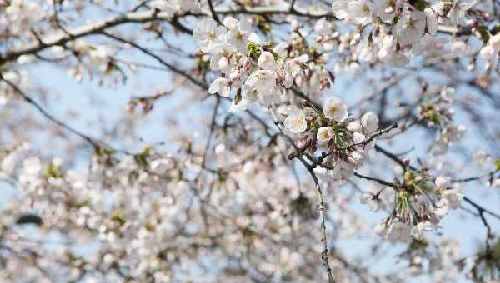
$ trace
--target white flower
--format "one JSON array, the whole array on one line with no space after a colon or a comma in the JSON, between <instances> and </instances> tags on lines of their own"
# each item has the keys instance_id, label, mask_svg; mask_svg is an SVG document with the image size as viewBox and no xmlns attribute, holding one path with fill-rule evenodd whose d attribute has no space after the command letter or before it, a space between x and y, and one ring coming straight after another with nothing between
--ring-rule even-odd
<instances>
[{"instance_id":1,"label":"white flower","mask_svg":"<svg viewBox=\"0 0 500 283\"><path fill-rule=\"evenodd\" d=\"M297 110L299 111L294 111L288 114L290 115L285 119L284 124L286 129L293 133L300 133L304 132L307 128L307 122L305 118L305 115L303 111Z\"/></svg>"},{"instance_id":2,"label":"white flower","mask_svg":"<svg viewBox=\"0 0 500 283\"><path fill-rule=\"evenodd\" d=\"M442 198L437 202L435 207L434 208L434 213L437 217L441 218L445 216L448 212L449 207L448 202L448 200L444 198Z\"/></svg>"},{"instance_id":3,"label":"white flower","mask_svg":"<svg viewBox=\"0 0 500 283\"><path fill-rule=\"evenodd\" d=\"M32 55L22 55L17 59L17 63L20 64L24 64L33 63L31 62L35 61L35 57Z\"/></svg>"},{"instance_id":4,"label":"white flower","mask_svg":"<svg viewBox=\"0 0 500 283\"><path fill-rule=\"evenodd\" d=\"M332 172L323 167L317 166L313 169L313 170L316 175L317 175L320 180L326 181L330 179Z\"/></svg>"},{"instance_id":5,"label":"white flower","mask_svg":"<svg viewBox=\"0 0 500 283\"><path fill-rule=\"evenodd\" d=\"M427 8L423 10L426 17L427 33L431 34L435 34L437 32L438 28L438 18L436 13L431 8Z\"/></svg>"},{"instance_id":6,"label":"white flower","mask_svg":"<svg viewBox=\"0 0 500 283\"><path fill-rule=\"evenodd\" d=\"M372 14L374 6L370 1L366 0L338 0L333 2L332 6L335 16L340 19L345 19L346 21L358 24L367 24L371 22L373 18Z\"/></svg>"},{"instance_id":7,"label":"white flower","mask_svg":"<svg viewBox=\"0 0 500 283\"><path fill-rule=\"evenodd\" d=\"M257 70L251 74L245 82L243 86L242 93L243 98L253 101L257 100L258 98L265 99L273 94L276 90L276 72L269 70Z\"/></svg>"},{"instance_id":8,"label":"white flower","mask_svg":"<svg viewBox=\"0 0 500 283\"><path fill-rule=\"evenodd\" d=\"M353 173L355 165L355 164L340 159L336 161L334 165L334 169L331 171L334 178L334 179L341 180L345 180L351 177Z\"/></svg>"},{"instance_id":9,"label":"white flower","mask_svg":"<svg viewBox=\"0 0 500 283\"><path fill-rule=\"evenodd\" d=\"M229 59L227 57L223 56L218 61L217 65L218 69L224 72L225 70L227 73L227 69L229 65Z\"/></svg>"},{"instance_id":10,"label":"white flower","mask_svg":"<svg viewBox=\"0 0 500 283\"><path fill-rule=\"evenodd\" d=\"M500 188L500 178L495 178L492 183L491 186L494 188Z\"/></svg>"},{"instance_id":11,"label":"white flower","mask_svg":"<svg viewBox=\"0 0 500 283\"><path fill-rule=\"evenodd\" d=\"M188 11L196 7L197 2L196 1L174 0L156 0L151 2L151 7L158 9L163 12L167 14L170 18L172 16L177 12L183 12Z\"/></svg>"},{"instance_id":12,"label":"white flower","mask_svg":"<svg viewBox=\"0 0 500 283\"><path fill-rule=\"evenodd\" d=\"M25 159L23 162L23 172L29 175L33 175L31 176L37 175L41 172L42 168L42 166L39 158L37 157L32 157Z\"/></svg>"},{"instance_id":13,"label":"white flower","mask_svg":"<svg viewBox=\"0 0 500 283\"><path fill-rule=\"evenodd\" d=\"M289 43L285 42L280 42L273 48L273 52L279 56L277 57L283 58L288 57L288 53Z\"/></svg>"},{"instance_id":14,"label":"white flower","mask_svg":"<svg viewBox=\"0 0 500 283\"><path fill-rule=\"evenodd\" d=\"M292 86L294 81L295 77L299 75L302 70L300 60L302 56L300 57L289 60L286 60L284 64L283 65L283 71L285 78L284 83L283 81L284 87L288 88Z\"/></svg>"},{"instance_id":15,"label":"white flower","mask_svg":"<svg viewBox=\"0 0 500 283\"><path fill-rule=\"evenodd\" d=\"M332 119L337 122L341 122L345 120L347 118L348 114L347 107L340 98L336 97L331 97L324 103L323 108L323 112L325 116L326 117Z\"/></svg>"},{"instance_id":16,"label":"white flower","mask_svg":"<svg viewBox=\"0 0 500 283\"><path fill-rule=\"evenodd\" d=\"M9 100L8 97L4 96L5 95L0 95L0 107L1 107L7 104Z\"/></svg>"},{"instance_id":17,"label":"white flower","mask_svg":"<svg viewBox=\"0 0 500 283\"><path fill-rule=\"evenodd\" d=\"M233 47L238 51L242 53L246 53L248 43L249 39L249 35L251 28L250 22L246 20L238 21L237 19L230 17L226 17L222 23L227 27L228 31L224 32L225 39L226 43Z\"/></svg>"},{"instance_id":18,"label":"white flower","mask_svg":"<svg viewBox=\"0 0 500 283\"><path fill-rule=\"evenodd\" d=\"M373 15L384 22L385 23L392 23L394 18L396 9L398 8L393 5L395 4L393 0L375 0L373 4Z\"/></svg>"},{"instance_id":19,"label":"white flower","mask_svg":"<svg viewBox=\"0 0 500 283\"><path fill-rule=\"evenodd\" d=\"M380 41L379 46L378 54L377 55L380 60L385 60L383 59L389 58L394 54L395 50L396 43L393 35L384 35Z\"/></svg>"},{"instance_id":20,"label":"white flower","mask_svg":"<svg viewBox=\"0 0 500 283\"><path fill-rule=\"evenodd\" d=\"M252 32L253 33L250 33L248 37L248 41L256 44L260 46L264 44L264 43L261 39L256 33Z\"/></svg>"},{"instance_id":21,"label":"white flower","mask_svg":"<svg viewBox=\"0 0 500 283\"><path fill-rule=\"evenodd\" d=\"M390 224L390 226L388 227L386 236L388 240L394 241L398 241L407 242L410 238L412 229L410 225L397 221Z\"/></svg>"},{"instance_id":22,"label":"white flower","mask_svg":"<svg viewBox=\"0 0 500 283\"><path fill-rule=\"evenodd\" d=\"M222 48L223 44L224 44L222 38L225 33L225 29L217 24L213 19L209 18L204 18L197 24L193 30L193 38L197 41L201 47L202 51L210 53L214 52Z\"/></svg>"},{"instance_id":23,"label":"white flower","mask_svg":"<svg viewBox=\"0 0 500 283\"><path fill-rule=\"evenodd\" d=\"M23 161L22 167L22 171L19 177L19 181L21 184L36 183L38 182L38 178L42 172L42 164L39 158L37 157L29 157Z\"/></svg>"},{"instance_id":24,"label":"white flower","mask_svg":"<svg viewBox=\"0 0 500 283\"><path fill-rule=\"evenodd\" d=\"M359 151L353 151L348 157L348 161L354 165L360 165L364 157L363 153Z\"/></svg>"},{"instance_id":25,"label":"white flower","mask_svg":"<svg viewBox=\"0 0 500 283\"><path fill-rule=\"evenodd\" d=\"M340 19L344 19L348 17L349 16L348 5L349 1L347 0L336 0L338 1L333 1L332 6L333 13L334 13L336 17Z\"/></svg>"},{"instance_id":26,"label":"white flower","mask_svg":"<svg viewBox=\"0 0 500 283\"><path fill-rule=\"evenodd\" d=\"M474 6L477 2L478 1L469 0L465 0L467 1L455 1L455 2L448 14L446 18L453 24L456 25L466 25L468 17L467 16L467 10L468 10Z\"/></svg>"},{"instance_id":27,"label":"white flower","mask_svg":"<svg viewBox=\"0 0 500 283\"><path fill-rule=\"evenodd\" d=\"M362 63L373 62L375 58L376 50L375 46L370 42L369 37L365 34L357 46L356 53L356 57L358 61Z\"/></svg>"},{"instance_id":28,"label":"white flower","mask_svg":"<svg viewBox=\"0 0 500 283\"><path fill-rule=\"evenodd\" d=\"M435 181L435 184L438 188L445 189L450 186L451 182L450 178L442 176L438 176Z\"/></svg>"},{"instance_id":29,"label":"white flower","mask_svg":"<svg viewBox=\"0 0 500 283\"><path fill-rule=\"evenodd\" d=\"M333 129L330 127L320 127L318 130L317 135L317 139L320 144L322 144L326 143L331 140L332 136L333 138L334 133Z\"/></svg>"},{"instance_id":30,"label":"white flower","mask_svg":"<svg viewBox=\"0 0 500 283\"><path fill-rule=\"evenodd\" d=\"M264 51L259 57L258 60L258 64L259 68L266 70L274 70L276 69L276 65L274 60L274 56L272 53Z\"/></svg>"},{"instance_id":31,"label":"white flower","mask_svg":"<svg viewBox=\"0 0 500 283\"><path fill-rule=\"evenodd\" d=\"M232 17L225 17L223 21L223 25L227 28L231 30L232 29L236 29L238 28L238 24L239 22L236 18Z\"/></svg>"},{"instance_id":32,"label":"white flower","mask_svg":"<svg viewBox=\"0 0 500 283\"><path fill-rule=\"evenodd\" d=\"M495 44L491 44L489 43L493 41L490 39L488 44L480 50L480 51L476 59L476 68L479 73L484 74L491 70L495 69L498 63L499 58L498 54L500 50L500 47L496 47Z\"/></svg>"},{"instance_id":33,"label":"white flower","mask_svg":"<svg viewBox=\"0 0 500 283\"><path fill-rule=\"evenodd\" d=\"M373 229L375 233L379 236L384 236L384 235L386 231L386 227L385 223L380 223L376 225Z\"/></svg>"},{"instance_id":34,"label":"white flower","mask_svg":"<svg viewBox=\"0 0 500 283\"><path fill-rule=\"evenodd\" d=\"M378 211L380 208L380 200L376 198L374 194L370 193L363 193L360 197L360 203L363 204L368 205L369 209L374 212Z\"/></svg>"},{"instance_id":35,"label":"white flower","mask_svg":"<svg viewBox=\"0 0 500 283\"><path fill-rule=\"evenodd\" d=\"M64 54L65 49L61 46L54 46L49 49L50 51L51 52L52 52L54 56L63 56Z\"/></svg>"},{"instance_id":36,"label":"white flower","mask_svg":"<svg viewBox=\"0 0 500 283\"><path fill-rule=\"evenodd\" d=\"M19 163L19 158L20 158L19 154L13 153L12 153L3 158L1 165L1 169L2 173L9 175L13 173L17 164L18 161Z\"/></svg>"},{"instance_id":37,"label":"white flower","mask_svg":"<svg viewBox=\"0 0 500 283\"><path fill-rule=\"evenodd\" d=\"M354 132L353 135L353 143L355 144L359 144L365 141L366 139L366 138L362 133L358 132Z\"/></svg>"},{"instance_id":38,"label":"white flower","mask_svg":"<svg viewBox=\"0 0 500 283\"><path fill-rule=\"evenodd\" d=\"M108 61L106 60L113 55L113 50L109 47L101 45L99 45L92 49L89 53L90 57L93 61L94 62L99 63L103 63L104 61Z\"/></svg>"},{"instance_id":39,"label":"white flower","mask_svg":"<svg viewBox=\"0 0 500 283\"><path fill-rule=\"evenodd\" d=\"M230 73L231 70L231 66L229 58L229 54L231 54L231 51L225 47L221 46L220 49L218 46L216 52L214 49L214 53L210 59L210 68L213 70L217 70L222 72L222 73L226 74Z\"/></svg>"},{"instance_id":40,"label":"white flower","mask_svg":"<svg viewBox=\"0 0 500 283\"><path fill-rule=\"evenodd\" d=\"M376 114L372 112L366 112L361 118L361 123L363 130L366 134L370 134L378 130L378 118Z\"/></svg>"},{"instance_id":41,"label":"white flower","mask_svg":"<svg viewBox=\"0 0 500 283\"><path fill-rule=\"evenodd\" d=\"M314 27L314 31L320 35L329 35L332 33L333 25L330 21L325 18L321 18L321 19L317 21Z\"/></svg>"},{"instance_id":42,"label":"white flower","mask_svg":"<svg viewBox=\"0 0 500 283\"><path fill-rule=\"evenodd\" d=\"M349 15L350 13L349 18L355 23L364 25L369 23L372 21L373 15L372 17L373 9L373 4L367 0L359 0L357 1L349 1L348 5Z\"/></svg>"},{"instance_id":43,"label":"white flower","mask_svg":"<svg viewBox=\"0 0 500 283\"><path fill-rule=\"evenodd\" d=\"M309 55L307 54L302 54L301 56L294 58L298 63L302 64L306 64L309 60Z\"/></svg>"},{"instance_id":44,"label":"white flower","mask_svg":"<svg viewBox=\"0 0 500 283\"><path fill-rule=\"evenodd\" d=\"M488 40L488 45L490 45L497 50L499 50L500 48L500 33L498 33L490 37L489 42Z\"/></svg>"},{"instance_id":45,"label":"white flower","mask_svg":"<svg viewBox=\"0 0 500 283\"><path fill-rule=\"evenodd\" d=\"M8 81L10 81L12 83L17 83L21 81L21 77L19 73L12 71L7 71L3 73L2 74L3 78Z\"/></svg>"},{"instance_id":46,"label":"white flower","mask_svg":"<svg viewBox=\"0 0 500 283\"><path fill-rule=\"evenodd\" d=\"M218 144L215 148L214 152L217 154L219 154L219 155L224 153L226 150L226 148L224 144L222 143L220 144Z\"/></svg>"},{"instance_id":47,"label":"white flower","mask_svg":"<svg viewBox=\"0 0 500 283\"><path fill-rule=\"evenodd\" d=\"M414 227L413 232L412 234L416 237L419 238L423 238L424 234L424 232L428 231L432 231L433 229L432 223L429 221L421 221L423 222L418 222L418 224Z\"/></svg>"},{"instance_id":48,"label":"white flower","mask_svg":"<svg viewBox=\"0 0 500 283\"><path fill-rule=\"evenodd\" d=\"M410 44L412 44L421 38L425 32L427 20L426 14L417 10L415 11L408 11L401 16L398 22L395 27L395 34L398 39L398 42L403 46Z\"/></svg>"},{"instance_id":49,"label":"white flower","mask_svg":"<svg viewBox=\"0 0 500 283\"><path fill-rule=\"evenodd\" d=\"M356 121L349 122L347 125L347 129L352 132L358 132L362 130L360 121L358 120L354 120Z\"/></svg>"},{"instance_id":50,"label":"white flower","mask_svg":"<svg viewBox=\"0 0 500 283\"><path fill-rule=\"evenodd\" d=\"M161 158L159 159L153 160L151 163L151 169L156 172L163 173L170 169L174 166L173 162L169 159L165 158Z\"/></svg>"},{"instance_id":51,"label":"white flower","mask_svg":"<svg viewBox=\"0 0 500 283\"><path fill-rule=\"evenodd\" d=\"M208 93L211 94L219 93L220 95L224 97L228 97L229 96L230 88L228 83L229 83L228 79L223 77L220 77L218 78L212 82L208 90Z\"/></svg>"}]
</instances>

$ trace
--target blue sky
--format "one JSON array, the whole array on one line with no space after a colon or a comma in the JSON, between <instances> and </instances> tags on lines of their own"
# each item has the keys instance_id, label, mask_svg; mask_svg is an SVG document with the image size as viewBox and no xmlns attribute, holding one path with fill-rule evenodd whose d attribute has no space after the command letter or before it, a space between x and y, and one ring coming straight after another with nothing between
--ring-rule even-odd
<instances>
[{"instance_id":1,"label":"blue sky","mask_svg":"<svg viewBox=\"0 0 500 283\"><path fill-rule=\"evenodd\" d=\"M70 77L64 69L47 64L41 64L33 66L23 66L29 73L34 84L50 89L46 109L75 128L91 136L101 138L101 128L111 129L125 114L130 97L153 95L155 91L172 89L171 75L167 72L150 70L142 70L129 76L126 86L108 87L99 87L95 81L77 82ZM184 105L184 97L191 94L184 88L175 88L174 96L160 100L150 114L144 117L138 117L137 124L141 130L139 135L145 142L140 142L136 137L131 140L109 140L115 147L135 151L140 150L144 145L167 141L174 138L166 125L165 120L169 118L177 119L186 130L194 135L198 133L203 136L207 131L203 123L208 119L207 111L213 102L209 99L196 104ZM442 237L449 237L463 243L461 253L465 256L472 255L479 244L483 242L486 232L479 218L471 216L460 210L450 212L442 223L442 236L434 235L433 239L438 240ZM372 87L355 76L339 75L331 94L342 96L352 108L362 94ZM408 150L410 146L416 148L408 156L414 160L425 153L429 137L424 131L413 131L404 138L399 138L388 146L395 152ZM489 188L477 183L472 183L464 187L464 194L472 199L493 210L499 211L500 196L497 189ZM42 133L38 133L32 137L35 144L45 156L64 156L64 152L58 145L62 142L49 139ZM368 247L367 240L374 239L373 235L362 234L352 240L345 241L340 246L347 255L363 254ZM395 245L390 254L382 259L377 259L377 270L382 270L396 268L394 256L405 248L401 245ZM471 169L471 160L452 155L457 164L463 164L464 177L481 174ZM363 205L357 203L352 206L363 211L373 225L381 221L386 214L369 212ZM5 203L15 194L12 189L5 185L0 185L0 203ZM481 146L473 131L468 131L465 146L476 148ZM136 54L123 53L123 57L133 61L150 63L156 65L153 61ZM83 167L90 151L84 150L79 152L78 159L83 162L75 165L78 169ZM490 217L490 222L496 235L500 232L500 222ZM174 43L193 48L189 43L173 39ZM389 168L374 168L373 172L390 172ZM410 81L403 86L409 91L413 88ZM174 150L173 146L166 145L164 150ZM39 98L37 92L29 93L33 97ZM368 172L372 170L366 166L361 171ZM408 144L408 141L418 141L418 144ZM458 121L465 121L465 117L458 117ZM78 117L67 113L79 113ZM41 117L42 122L50 123ZM374 154L373 158L382 158ZM392 177L388 174L380 177ZM168 58L174 62L176 58ZM28 106L24 109L31 111Z\"/></svg>"}]
</instances>

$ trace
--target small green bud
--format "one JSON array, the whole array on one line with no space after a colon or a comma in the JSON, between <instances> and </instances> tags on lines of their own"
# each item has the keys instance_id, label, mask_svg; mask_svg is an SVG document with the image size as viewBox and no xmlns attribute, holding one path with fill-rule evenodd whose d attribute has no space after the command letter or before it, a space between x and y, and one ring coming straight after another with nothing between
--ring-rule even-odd
<instances>
[{"instance_id":1,"label":"small green bud","mask_svg":"<svg viewBox=\"0 0 500 283\"><path fill-rule=\"evenodd\" d=\"M256 60L258 59L261 54L261 47L259 44L252 42L248 42L247 49L248 52L248 56Z\"/></svg>"},{"instance_id":2,"label":"small green bud","mask_svg":"<svg viewBox=\"0 0 500 283\"><path fill-rule=\"evenodd\" d=\"M54 163L50 163L46 168L44 174L45 177L50 178L62 178L63 176L59 166L55 165Z\"/></svg>"}]
</instances>

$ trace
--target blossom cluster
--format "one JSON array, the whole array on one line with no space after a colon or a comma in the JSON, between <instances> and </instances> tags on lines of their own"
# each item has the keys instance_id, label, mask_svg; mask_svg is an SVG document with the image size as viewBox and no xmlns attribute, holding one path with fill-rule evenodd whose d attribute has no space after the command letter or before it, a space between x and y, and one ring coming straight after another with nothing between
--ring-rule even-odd
<instances>
[{"instance_id":1,"label":"blossom cluster","mask_svg":"<svg viewBox=\"0 0 500 283\"><path fill-rule=\"evenodd\" d=\"M390 211L390 214L383 223L379 224L375 229L378 234L392 241L400 241L407 242L413 239L425 239L424 233L439 229L439 223L448 213L449 209L455 209L459 208L462 197L459 187L451 182L450 178L442 176L435 178L434 183L426 172L418 172L410 170L404 173L402 183L397 183L397 188L392 192L386 192L382 191L365 193L360 197L361 202L367 204L371 210L375 211L383 209Z\"/></svg>"},{"instance_id":2,"label":"blossom cluster","mask_svg":"<svg viewBox=\"0 0 500 283\"><path fill-rule=\"evenodd\" d=\"M321 113L317 113L312 109L296 110L293 112L289 112L284 121L285 128L293 133L301 135L299 139L299 145L302 150L319 156L321 160L315 170L315 172L323 176L338 180L345 180L351 177L355 168L360 167L367 156L367 151L373 147L374 140L372 136L378 131L378 118L376 114L372 112L367 112L358 119L354 119L350 117L347 109L347 105L338 97L333 96L326 99Z\"/></svg>"},{"instance_id":3,"label":"blossom cluster","mask_svg":"<svg viewBox=\"0 0 500 283\"><path fill-rule=\"evenodd\" d=\"M352 1L342 0L333 2L333 14L344 23L359 26L356 30L343 33L340 37L339 50L351 50L351 55L346 58L347 63L351 58L360 63L375 63L379 62L400 65L405 65L417 57L423 57L426 62L430 63L462 57L466 55L472 56L477 55L478 59L473 67L480 74L496 71L498 61L498 42L500 38L499 34L481 36L483 27L469 17L467 11L476 5L473 1L458 1L454 3L450 1L426 1L422 0L412 1L358 0ZM465 39L447 35L449 29L453 31L464 26L481 35L470 37Z\"/></svg>"},{"instance_id":4,"label":"blossom cluster","mask_svg":"<svg viewBox=\"0 0 500 283\"><path fill-rule=\"evenodd\" d=\"M286 131L295 137L300 151L328 155L318 169L327 169L329 173L342 179L349 178L354 168L360 166L365 156L365 150L370 148L368 138L378 130L378 116L372 112L367 112L358 121L349 116L348 108L341 98L333 96L326 97L322 110L313 104L304 108L303 103L295 103L297 92L305 91L313 97L330 84L328 76L320 59L310 57L305 48L305 40L301 39L297 31L297 39L292 39L292 43L282 43L274 47L269 43L263 42L256 33L252 33L250 23L244 20L240 21L230 17L224 19L224 27L218 25L215 21L208 19L193 32L203 51L210 55L210 67L221 74L209 86L209 93L213 94L217 93L224 97L233 96L232 112L247 109L249 103L256 102L271 112L278 123L282 123ZM316 32L323 33L332 27L321 21L316 27ZM304 81L304 76L309 79Z\"/></svg>"},{"instance_id":5,"label":"blossom cluster","mask_svg":"<svg viewBox=\"0 0 500 283\"><path fill-rule=\"evenodd\" d=\"M402 1L364 1L333 1L334 15L348 25L358 25L359 30L352 32L335 32L336 26L322 18L317 22L313 31L314 44L310 45L299 29L293 29L290 41L277 44L263 40L252 28L252 24L246 17L239 20L227 16L220 25L211 19L205 19L194 31L194 37L198 42L205 60L210 61L209 66L218 75L209 86L209 93L231 98L233 102L231 111L247 110L251 103L256 103L272 114L275 123L282 124L284 129L293 139L296 153L291 156L303 156L313 164L315 175L324 176L326 181L349 179L367 157L367 152L373 145L379 129L378 118L374 112L368 112L355 119L349 115L348 108L340 97L324 95L322 91L334 83L326 70L327 57L323 55L336 48L341 54L351 49L353 57L346 57L347 62L353 59L360 63L372 63L381 62L405 65L414 57L421 56L429 63L455 58L464 54L472 55L478 54L475 68L480 74L496 69L498 34L491 37L485 46L480 39L472 37L465 43L454 37L437 34L440 26L461 26L470 24L452 15L465 13L472 6L466 5L445 6L441 1L430 3L423 1L410 2ZM386 221L377 229L389 239L407 241L413 237L422 238L424 231L438 229L440 221L450 209L455 209L459 206L461 195L456 188L439 176L434 184L430 175L411 170L405 172L402 183L396 183L389 203L392 211ZM443 153L463 136L464 127L453 123L454 89L445 87L435 93L427 93L425 89L417 111L417 119L428 126L437 128L439 133L433 146L434 153ZM380 193L363 195L363 202L377 209L382 205L379 199ZM320 106L313 101L319 97L325 102ZM301 102L301 95L305 94L308 98Z\"/></svg>"},{"instance_id":6,"label":"blossom cluster","mask_svg":"<svg viewBox=\"0 0 500 283\"><path fill-rule=\"evenodd\" d=\"M496 151L499 68L500 36L496 5L493 1L445 0L366 0L298 1L274 0L238 1L153 0L139 3L111 1L43 1L0 0L0 111L0 188L14 188L14 196L0 206L0 281L149 282L323 282L329 279L331 268L338 282L405 282L410 275L439 282L456 282L465 274L477 278L477 271L498 258L491 250L496 227L488 222L499 217L495 211L464 196L469 181L491 187L485 194L495 194L500 184L500 163ZM102 131L62 117L63 102L53 109L52 94L67 89L67 82L54 84L43 68L62 69L81 85L97 80L99 86L108 81L120 93L132 92L125 116L104 118ZM388 242L405 242L408 249L399 256L408 267L372 275L372 263L344 251L344 242L367 235L379 235ZM457 242L444 238L443 220L452 210L465 207L486 232L486 246L476 256L461 256ZM42 133L59 137L70 149L67 153L50 141L50 146L30 145L24 140ZM368 241L374 258L387 254L379 237ZM374 230L365 207L384 215ZM159 89L151 90L152 72L160 72ZM205 117L207 105L213 106L212 119ZM472 158L480 164L462 165ZM185 115L186 105L197 109ZM144 115L132 115L139 106ZM469 145L481 143L481 152ZM443 238L431 242L437 231ZM24 106L38 114L25 114ZM167 115L159 124L158 114Z\"/></svg>"},{"instance_id":7,"label":"blossom cluster","mask_svg":"<svg viewBox=\"0 0 500 283\"><path fill-rule=\"evenodd\" d=\"M445 153L450 145L459 141L463 136L466 129L463 125L454 123L453 118L454 115L453 104L455 97L455 92L453 88L445 88L434 94L429 91L423 96L422 102L417 109L418 113L418 118L425 123L431 128L436 128L440 131L432 148L435 153Z\"/></svg>"},{"instance_id":8,"label":"blossom cluster","mask_svg":"<svg viewBox=\"0 0 500 283\"><path fill-rule=\"evenodd\" d=\"M221 75L212 82L209 89L210 94L218 93L223 97L234 96L232 110L237 111L246 109L250 103L257 102L265 107L291 99L284 91L293 87L298 87L306 89L312 94L317 93L329 84L328 76L323 66L325 58L313 58L308 49L305 41L297 32L290 42L283 42L275 46L269 42L264 42L252 29L251 24L246 18L240 21L231 17L226 17L223 22L224 26L220 26L211 19L205 19L198 25L193 34L204 52L210 56L210 68L215 71L219 71Z\"/></svg>"},{"instance_id":9,"label":"blossom cluster","mask_svg":"<svg viewBox=\"0 0 500 283\"><path fill-rule=\"evenodd\" d=\"M218 173L206 176L207 188L195 188L200 171L199 156L173 156L155 151L148 147L136 154L122 157L103 149L95 153L89 170L72 171L60 158L49 160L39 157L30 144L22 144L8 149L0 155L0 177L10 179L19 186L21 197L12 200L2 211L1 225L5 243L11 247L13 253L36 249L40 254L37 259L41 265L56 261L47 271L67 279L82 278L99 282L121 282L123 274L138 281L170 282L197 278L196 272L192 270L193 264L185 256L186 251L193 260L198 260L198 268L213 267L205 275L213 282L234 282L234 272L245 273L252 266L263 273L279 270L275 278L303 277L298 270L309 267L309 258L315 258L318 236L313 235L308 227L315 224L317 214L313 204L314 192L305 183L302 191L292 184L296 182L280 158L266 162L257 159L245 161L238 155L221 148L217 151L221 159L240 163L241 170L234 170L234 164L220 167ZM25 278L39 280L44 276L35 268L25 267ZM16 257L10 257L7 272L17 272L25 266L16 262ZM279 245L268 245L276 240L287 241L294 239L299 250ZM36 247L37 237L54 237L51 247L44 246ZM241 258L250 266L232 266L231 258ZM277 187L272 192L266 189L265 183L271 183ZM252 256L249 260L244 258L251 248ZM322 280L321 272L316 272L316 280ZM210 262L204 263L203 258L209 258ZM213 244L222 248L213 250ZM264 166L274 170L262 170ZM315 269L321 269L321 265L315 265ZM1 279L6 274L0 272ZM87 250L84 254L79 249Z\"/></svg>"}]
</instances>

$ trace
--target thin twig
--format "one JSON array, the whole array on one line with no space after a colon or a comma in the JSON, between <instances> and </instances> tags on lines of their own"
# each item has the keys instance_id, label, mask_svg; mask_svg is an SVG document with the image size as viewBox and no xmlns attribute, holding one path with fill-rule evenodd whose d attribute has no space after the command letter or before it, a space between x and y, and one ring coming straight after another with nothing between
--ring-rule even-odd
<instances>
[{"instance_id":1,"label":"thin twig","mask_svg":"<svg viewBox=\"0 0 500 283\"><path fill-rule=\"evenodd\" d=\"M66 130L71 133L81 138L97 149L101 147L102 142L98 142L93 138L68 125L55 117L46 110L37 102L21 90L17 85L10 81L4 78L0 72L0 81L4 81L8 85L26 102L31 105L43 116L55 124Z\"/></svg>"},{"instance_id":2,"label":"thin twig","mask_svg":"<svg viewBox=\"0 0 500 283\"><path fill-rule=\"evenodd\" d=\"M326 216L327 208L324 193L321 188L318 178L314 171L315 166L310 164L305 160L301 154L294 155L303 165L307 170L309 174L313 180L317 192L319 197L320 203L319 207L321 222L321 239L323 246L322 256L322 261L324 266L327 271L328 279L328 283L335 283L335 278L329 260L329 254L328 239L326 229ZM292 145L296 150L300 150L298 147L288 135L284 134L283 131L276 121L276 125L282 136L286 137L287 139Z\"/></svg>"},{"instance_id":3,"label":"thin twig","mask_svg":"<svg viewBox=\"0 0 500 283\"><path fill-rule=\"evenodd\" d=\"M359 178L368 180L376 182L385 186L391 187L393 188L397 188L397 187L394 183L390 182L377 178L363 175L358 172L354 172L353 175Z\"/></svg>"},{"instance_id":4,"label":"thin twig","mask_svg":"<svg viewBox=\"0 0 500 283\"><path fill-rule=\"evenodd\" d=\"M214 6L212 0L208 0L208 3L210 11L212 15L212 17L218 24L222 25L222 23L219 19L217 15L217 12L215 11Z\"/></svg>"},{"instance_id":5,"label":"thin twig","mask_svg":"<svg viewBox=\"0 0 500 283\"><path fill-rule=\"evenodd\" d=\"M206 159L210 145L211 141L214 131L215 128L217 115L220 104L220 100L219 96L216 96L216 102L214 106L212 115L211 120L209 133L205 146L202 159L202 167L205 167L206 161Z\"/></svg>"}]
</instances>

